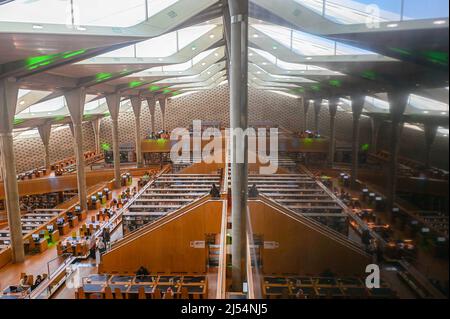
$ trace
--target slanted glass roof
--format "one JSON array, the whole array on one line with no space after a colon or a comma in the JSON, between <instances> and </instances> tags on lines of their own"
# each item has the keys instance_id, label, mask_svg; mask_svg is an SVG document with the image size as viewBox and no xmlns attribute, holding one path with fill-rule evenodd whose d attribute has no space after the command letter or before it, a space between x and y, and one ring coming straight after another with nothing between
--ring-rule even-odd
<instances>
[{"instance_id":1,"label":"slanted glass roof","mask_svg":"<svg viewBox=\"0 0 450 319\"><path fill-rule=\"evenodd\" d=\"M342 24L373 24L381 22L394 21L441 18L448 17L449 8L449 4L448 0L432 0L428 1L418 0L360 0L356 1L346 0L293 0L296 2L334 22Z\"/></svg>"},{"instance_id":2,"label":"slanted glass roof","mask_svg":"<svg viewBox=\"0 0 450 319\"><path fill-rule=\"evenodd\" d=\"M326 39L322 37L316 36L306 33L275 25L261 24L251 24L255 29L265 34L276 41L291 49L299 55L308 56L331 55L350 55L373 54L375 53L369 51L342 44L338 42ZM251 35L254 37L259 34L255 33Z\"/></svg>"},{"instance_id":3,"label":"slanted glass roof","mask_svg":"<svg viewBox=\"0 0 450 319\"><path fill-rule=\"evenodd\" d=\"M0 21L38 23L65 24L74 27L92 26L130 27L145 21L146 17L151 17L177 2L179 0L147 0L147 14L146 11L146 0L131 0L121 1L99 0L58 0L16 0L2 6L0 13Z\"/></svg>"},{"instance_id":4,"label":"slanted glass roof","mask_svg":"<svg viewBox=\"0 0 450 319\"><path fill-rule=\"evenodd\" d=\"M35 104L26 109L17 115L24 115L29 113L33 114L34 113L42 113L46 112L50 113L59 110L63 109L66 105L66 102L63 96L59 97Z\"/></svg>"},{"instance_id":5,"label":"slanted glass roof","mask_svg":"<svg viewBox=\"0 0 450 319\"><path fill-rule=\"evenodd\" d=\"M416 114L420 113L424 114L433 113L438 113L442 115L447 115L449 111L449 105L441 102L417 95L411 94L409 100L408 106L404 113Z\"/></svg>"}]
</instances>

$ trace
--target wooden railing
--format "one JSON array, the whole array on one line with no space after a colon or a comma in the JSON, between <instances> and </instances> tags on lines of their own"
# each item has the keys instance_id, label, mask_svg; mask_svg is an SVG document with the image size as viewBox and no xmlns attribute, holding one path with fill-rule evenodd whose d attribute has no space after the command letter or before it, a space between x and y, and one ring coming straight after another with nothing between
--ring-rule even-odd
<instances>
[{"instance_id":1,"label":"wooden railing","mask_svg":"<svg viewBox=\"0 0 450 319\"><path fill-rule=\"evenodd\" d=\"M272 208L277 210L291 218L307 226L317 232L325 236L358 253L367 257L371 257L367 252L363 250L362 245L350 240L342 234L330 228L325 226L319 222L301 215L291 210L280 204L268 197L260 194L257 200L261 201Z\"/></svg>"},{"instance_id":2,"label":"wooden railing","mask_svg":"<svg viewBox=\"0 0 450 319\"><path fill-rule=\"evenodd\" d=\"M158 228L168 223L186 213L196 208L206 202L210 199L210 194L205 194L205 195L195 200L189 204L178 209L173 212L167 214L167 215L160 218L151 223L144 225L140 228L128 234L119 240L112 244L112 249L105 254L107 254L116 250L128 244L134 240L149 233Z\"/></svg>"}]
</instances>

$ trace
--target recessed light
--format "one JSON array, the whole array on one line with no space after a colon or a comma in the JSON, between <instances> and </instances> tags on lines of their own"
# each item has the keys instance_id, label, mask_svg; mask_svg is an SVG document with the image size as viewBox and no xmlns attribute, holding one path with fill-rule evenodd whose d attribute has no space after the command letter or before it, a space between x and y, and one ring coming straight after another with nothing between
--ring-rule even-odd
<instances>
[{"instance_id":1,"label":"recessed light","mask_svg":"<svg viewBox=\"0 0 450 319\"><path fill-rule=\"evenodd\" d=\"M267 65L267 63L265 62L263 62L262 65Z\"/></svg>"},{"instance_id":2,"label":"recessed light","mask_svg":"<svg viewBox=\"0 0 450 319\"><path fill-rule=\"evenodd\" d=\"M444 134L443 137L448 137L448 135L446 134Z\"/></svg>"},{"instance_id":3,"label":"recessed light","mask_svg":"<svg viewBox=\"0 0 450 319\"><path fill-rule=\"evenodd\" d=\"M249 56L253 56L253 53L249 53Z\"/></svg>"},{"instance_id":4,"label":"recessed light","mask_svg":"<svg viewBox=\"0 0 450 319\"><path fill-rule=\"evenodd\" d=\"M217 53L214 54L216 57L220 55Z\"/></svg>"},{"instance_id":5,"label":"recessed light","mask_svg":"<svg viewBox=\"0 0 450 319\"><path fill-rule=\"evenodd\" d=\"M215 37L215 36L216 35L212 34L209 36L211 39Z\"/></svg>"},{"instance_id":6,"label":"recessed light","mask_svg":"<svg viewBox=\"0 0 450 319\"><path fill-rule=\"evenodd\" d=\"M274 50L277 50L278 48L275 44L273 47Z\"/></svg>"},{"instance_id":7,"label":"recessed light","mask_svg":"<svg viewBox=\"0 0 450 319\"><path fill-rule=\"evenodd\" d=\"M398 24L396 23L391 23L386 25L388 26L386 27L393 28L398 27Z\"/></svg>"},{"instance_id":8,"label":"recessed light","mask_svg":"<svg viewBox=\"0 0 450 319\"><path fill-rule=\"evenodd\" d=\"M196 48L195 46L193 47L192 48L193 51L197 49Z\"/></svg>"},{"instance_id":9,"label":"recessed light","mask_svg":"<svg viewBox=\"0 0 450 319\"><path fill-rule=\"evenodd\" d=\"M209 75L212 73L209 71L206 73Z\"/></svg>"},{"instance_id":10,"label":"recessed light","mask_svg":"<svg viewBox=\"0 0 450 319\"><path fill-rule=\"evenodd\" d=\"M447 115L447 112L441 112L441 115Z\"/></svg>"},{"instance_id":11,"label":"recessed light","mask_svg":"<svg viewBox=\"0 0 450 319\"><path fill-rule=\"evenodd\" d=\"M85 27L79 26L78 25L77 30L82 31L86 31L87 29Z\"/></svg>"},{"instance_id":12,"label":"recessed light","mask_svg":"<svg viewBox=\"0 0 450 319\"><path fill-rule=\"evenodd\" d=\"M430 112L428 111L423 111L424 114L428 114Z\"/></svg>"},{"instance_id":13,"label":"recessed light","mask_svg":"<svg viewBox=\"0 0 450 319\"><path fill-rule=\"evenodd\" d=\"M25 101L19 101L21 102L18 104L23 105L25 104Z\"/></svg>"},{"instance_id":14,"label":"recessed light","mask_svg":"<svg viewBox=\"0 0 450 319\"><path fill-rule=\"evenodd\" d=\"M306 60L312 60L312 57L306 57Z\"/></svg>"},{"instance_id":15,"label":"recessed light","mask_svg":"<svg viewBox=\"0 0 450 319\"><path fill-rule=\"evenodd\" d=\"M163 58L158 58L158 61L163 61Z\"/></svg>"},{"instance_id":16,"label":"recessed light","mask_svg":"<svg viewBox=\"0 0 450 319\"><path fill-rule=\"evenodd\" d=\"M207 64L205 63L204 61L201 65L203 66Z\"/></svg>"},{"instance_id":17,"label":"recessed light","mask_svg":"<svg viewBox=\"0 0 450 319\"><path fill-rule=\"evenodd\" d=\"M444 20L437 20L432 23L436 25L441 25L446 23L448 21Z\"/></svg>"},{"instance_id":18,"label":"recessed light","mask_svg":"<svg viewBox=\"0 0 450 319\"><path fill-rule=\"evenodd\" d=\"M259 71L257 71L257 74L261 74L261 72Z\"/></svg>"},{"instance_id":19,"label":"recessed light","mask_svg":"<svg viewBox=\"0 0 450 319\"><path fill-rule=\"evenodd\" d=\"M254 38L258 38L260 36L257 34L253 34L253 35Z\"/></svg>"},{"instance_id":20,"label":"recessed light","mask_svg":"<svg viewBox=\"0 0 450 319\"><path fill-rule=\"evenodd\" d=\"M41 25L33 25L33 29L43 29L43 26Z\"/></svg>"}]
</instances>

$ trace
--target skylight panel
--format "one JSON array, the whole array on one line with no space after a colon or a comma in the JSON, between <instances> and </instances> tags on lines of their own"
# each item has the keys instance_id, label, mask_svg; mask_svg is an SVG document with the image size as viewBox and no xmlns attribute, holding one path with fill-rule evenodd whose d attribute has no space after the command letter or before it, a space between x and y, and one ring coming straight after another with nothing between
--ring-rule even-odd
<instances>
[{"instance_id":1,"label":"skylight panel","mask_svg":"<svg viewBox=\"0 0 450 319\"><path fill-rule=\"evenodd\" d=\"M184 48L216 27L216 25L212 24L207 24L203 25L199 25L182 29L178 31L178 49L180 50Z\"/></svg>"},{"instance_id":2,"label":"skylight panel","mask_svg":"<svg viewBox=\"0 0 450 319\"><path fill-rule=\"evenodd\" d=\"M65 100L63 96L62 96L50 100L35 104L31 106L25 110L20 113L19 115L31 113L35 113L52 112L63 109L66 105Z\"/></svg>"},{"instance_id":3,"label":"skylight panel","mask_svg":"<svg viewBox=\"0 0 450 319\"><path fill-rule=\"evenodd\" d=\"M417 110L427 111L431 111L448 112L449 110L449 105L441 102L420 96L412 94L411 93L409 100L408 106L406 111L409 112L413 112Z\"/></svg>"},{"instance_id":4,"label":"skylight panel","mask_svg":"<svg viewBox=\"0 0 450 319\"><path fill-rule=\"evenodd\" d=\"M145 58L146 57L165 57L173 55L177 52L177 39L176 32L172 32L167 34L144 41L136 44L136 56Z\"/></svg>"}]
</instances>

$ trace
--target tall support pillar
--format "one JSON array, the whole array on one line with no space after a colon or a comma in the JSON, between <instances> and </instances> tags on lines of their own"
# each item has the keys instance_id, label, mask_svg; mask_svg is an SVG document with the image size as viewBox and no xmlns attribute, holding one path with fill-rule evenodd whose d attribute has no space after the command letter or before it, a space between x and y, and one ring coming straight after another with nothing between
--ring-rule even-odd
<instances>
[{"instance_id":1,"label":"tall support pillar","mask_svg":"<svg viewBox=\"0 0 450 319\"><path fill-rule=\"evenodd\" d=\"M243 283L246 279L246 254L247 240L246 235L248 183L248 140L243 138L230 139L231 145L231 150L232 214L232 287L233 291L243 291ZM236 129L246 130L248 125L248 80L247 75L248 65L248 0L228 0L231 20L231 41L230 72L230 112L231 128L233 132ZM243 161L237 161L240 157Z\"/></svg>"},{"instance_id":2,"label":"tall support pillar","mask_svg":"<svg viewBox=\"0 0 450 319\"><path fill-rule=\"evenodd\" d=\"M51 131L51 124L52 123L48 122L38 127L38 131L44 146L45 155L44 162L44 166L48 169L49 169L51 165L50 160L50 155L49 146Z\"/></svg>"},{"instance_id":3,"label":"tall support pillar","mask_svg":"<svg viewBox=\"0 0 450 319\"><path fill-rule=\"evenodd\" d=\"M355 189L358 175L359 157L358 159L359 149L359 139L360 123L360 119L364 105L365 99L365 95L357 95L352 97L352 102L353 124L352 149L352 157L351 180L351 187Z\"/></svg>"},{"instance_id":4,"label":"tall support pillar","mask_svg":"<svg viewBox=\"0 0 450 319\"><path fill-rule=\"evenodd\" d=\"M314 100L314 129L316 133L319 133L319 117L321 109L322 103L322 99L316 99L318 100Z\"/></svg>"},{"instance_id":5,"label":"tall support pillar","mask_svg":"<svg viewBox=\"0 0 450 319\"><path fill-rule=\"evenodd\" d=\"M7 215L8 219L8 224L10 231L10 238L12 254L12 259L13 263L20 263L25 260L24 245L23 240L19 200L19 195L16 174L16 163L13 146L13 137L12 133L13 127L13 121L16 109L18 90L18 86L15 79L0 79L0 154L3 170L2 174L4 183Z\"/></svg>"},{"instance_id":6,"label":"tall support pillar","mask_svg":"<svg viewBox=\"0 0 450 319\"><path fill-rule=\"evenodd\" d=\"M335 149L336 142L335 133L335 125L336 119L337 109L339 98L330 98L329 101L330 126L330 134L329 138L330 138L329 144L328 161L330 167L332 167L334 163Z\"/></svg>"},{"instance_id":7,"label":"tall support pillar","mask_svg":"<svg viewBox=\"0 0 450 319\"><path fill-rule=\"evenodd\" d=\"M143 166L143 163L141 147L141 132L140 134L141 128L140 121L141 109L142 101L140 97L138 96L135 96L131 97L131 102L133 110L135 117L135 135L136 153L137 167L139 168Z\"/></svg>"},{"instance_id":8,"label":"tall support pillar","mask_svg":"<svg viewBox=\"0 0 450 319\"><path fill-rule=\"evenodd\" d=\"M407 105L408 104L409 94L401 91L388 92L388 98L390 105L391 128L390 145L390 159L388 172L387 199L387 208L389 217L392 217L392 210L395 204L397 184L397 168L399 143L403 126L403 115Z\"/></svg>"},{"instance_id":9,"label":"tall support pillar","mask_svg":"<svg viewBox=\"0 0 450 319\"><path fill-rule=\"evenodd\" d=\"M381 126L383 123L383 121L379 118L375 116L372 116L371 119L371 142L370 149L371 153L376 153L378 149L378 138Z\"/></svg>"},{"instance_id":10,"label":"tall support pillar","mask_svg":"<svg viewBox=\"0 0 450 319\"><path fill-rule=\"evenodd\" d=\"M99 154L101 153L101 149L100 132L102 118L100 117L97 118L91 122L92 124L94 134L95 146L95 150L97 154Z\"/></svg>"},{"instance_id":11,"label":"tall support pillar","mask_svg":"<svg viewBox=\"0 0 450 319\"><path fill-rule=\"evenodd\" d=\"M85 163L83 147L83 141L82 124L86 93L84 88L78 88L71 91L64 92L64 94L72 122L70 126L74 139L74 147L76 160L78 192L80 201L80 206L82 210L86 211L88 210L87 203L87 195L85 171Z\"/></svg>"},{"instance_id":12,"label":"tall support pillar","mask_svg":"<svg viewBox=\"0 0 450 319\"><path fill-rule=\"evenodd\" d=\"M425 159L424 161L426 169L431 167L431 148L435 140L437 134L438 126L434 124L425 124L424 128L425 138Z\"/></svg>"},{"instance_id":13,"label":"tall support pillar","mask_svg":"<svg viewBox=\"0 0 450 319\"><path fill-rule=\"evenodd\" d=\"M116 189L121 187L120 161L119 138L118 120L120 105L120 93L115 93L106 96L107 105L111 116L112 122L112 132L113 148L114 170L114 186Z\"/></svg>"},{"instance_id":14,"label":"tall support pillar","mask_svg":"<svg viewBox=\"0 0 450 319\"><path fill-rule=\"evenodd\" d=\"M151 117L151 132L155 132L155 115L156 99L153 97L149 97L147 98L147 102L149 109L149 110Z\"/></svg>"},{"instance_id":15,"label":"tall support pillar","mask_svg":"<svg viewBox=\"0 0 450 319\"><path fill-rule=\"evenodd\" d=\"M308 130L308 112L310 104L310 100L305 97L303 99L303 112L304 110L303 119L303 123L304 131Z\"/></svg>"},{"instance_id":16,"label":"tall support pillar","mask_svg":"<svg viewBox=\"0 0 450 319\"><path fill-rule=\"evenodd\" d=\"M167 102L166 98L159 98L158 100L160 107L162 118L162 130L166 130L166 122L165 124L166 118L166 102Z\"/></svg>"}]
</instances>

